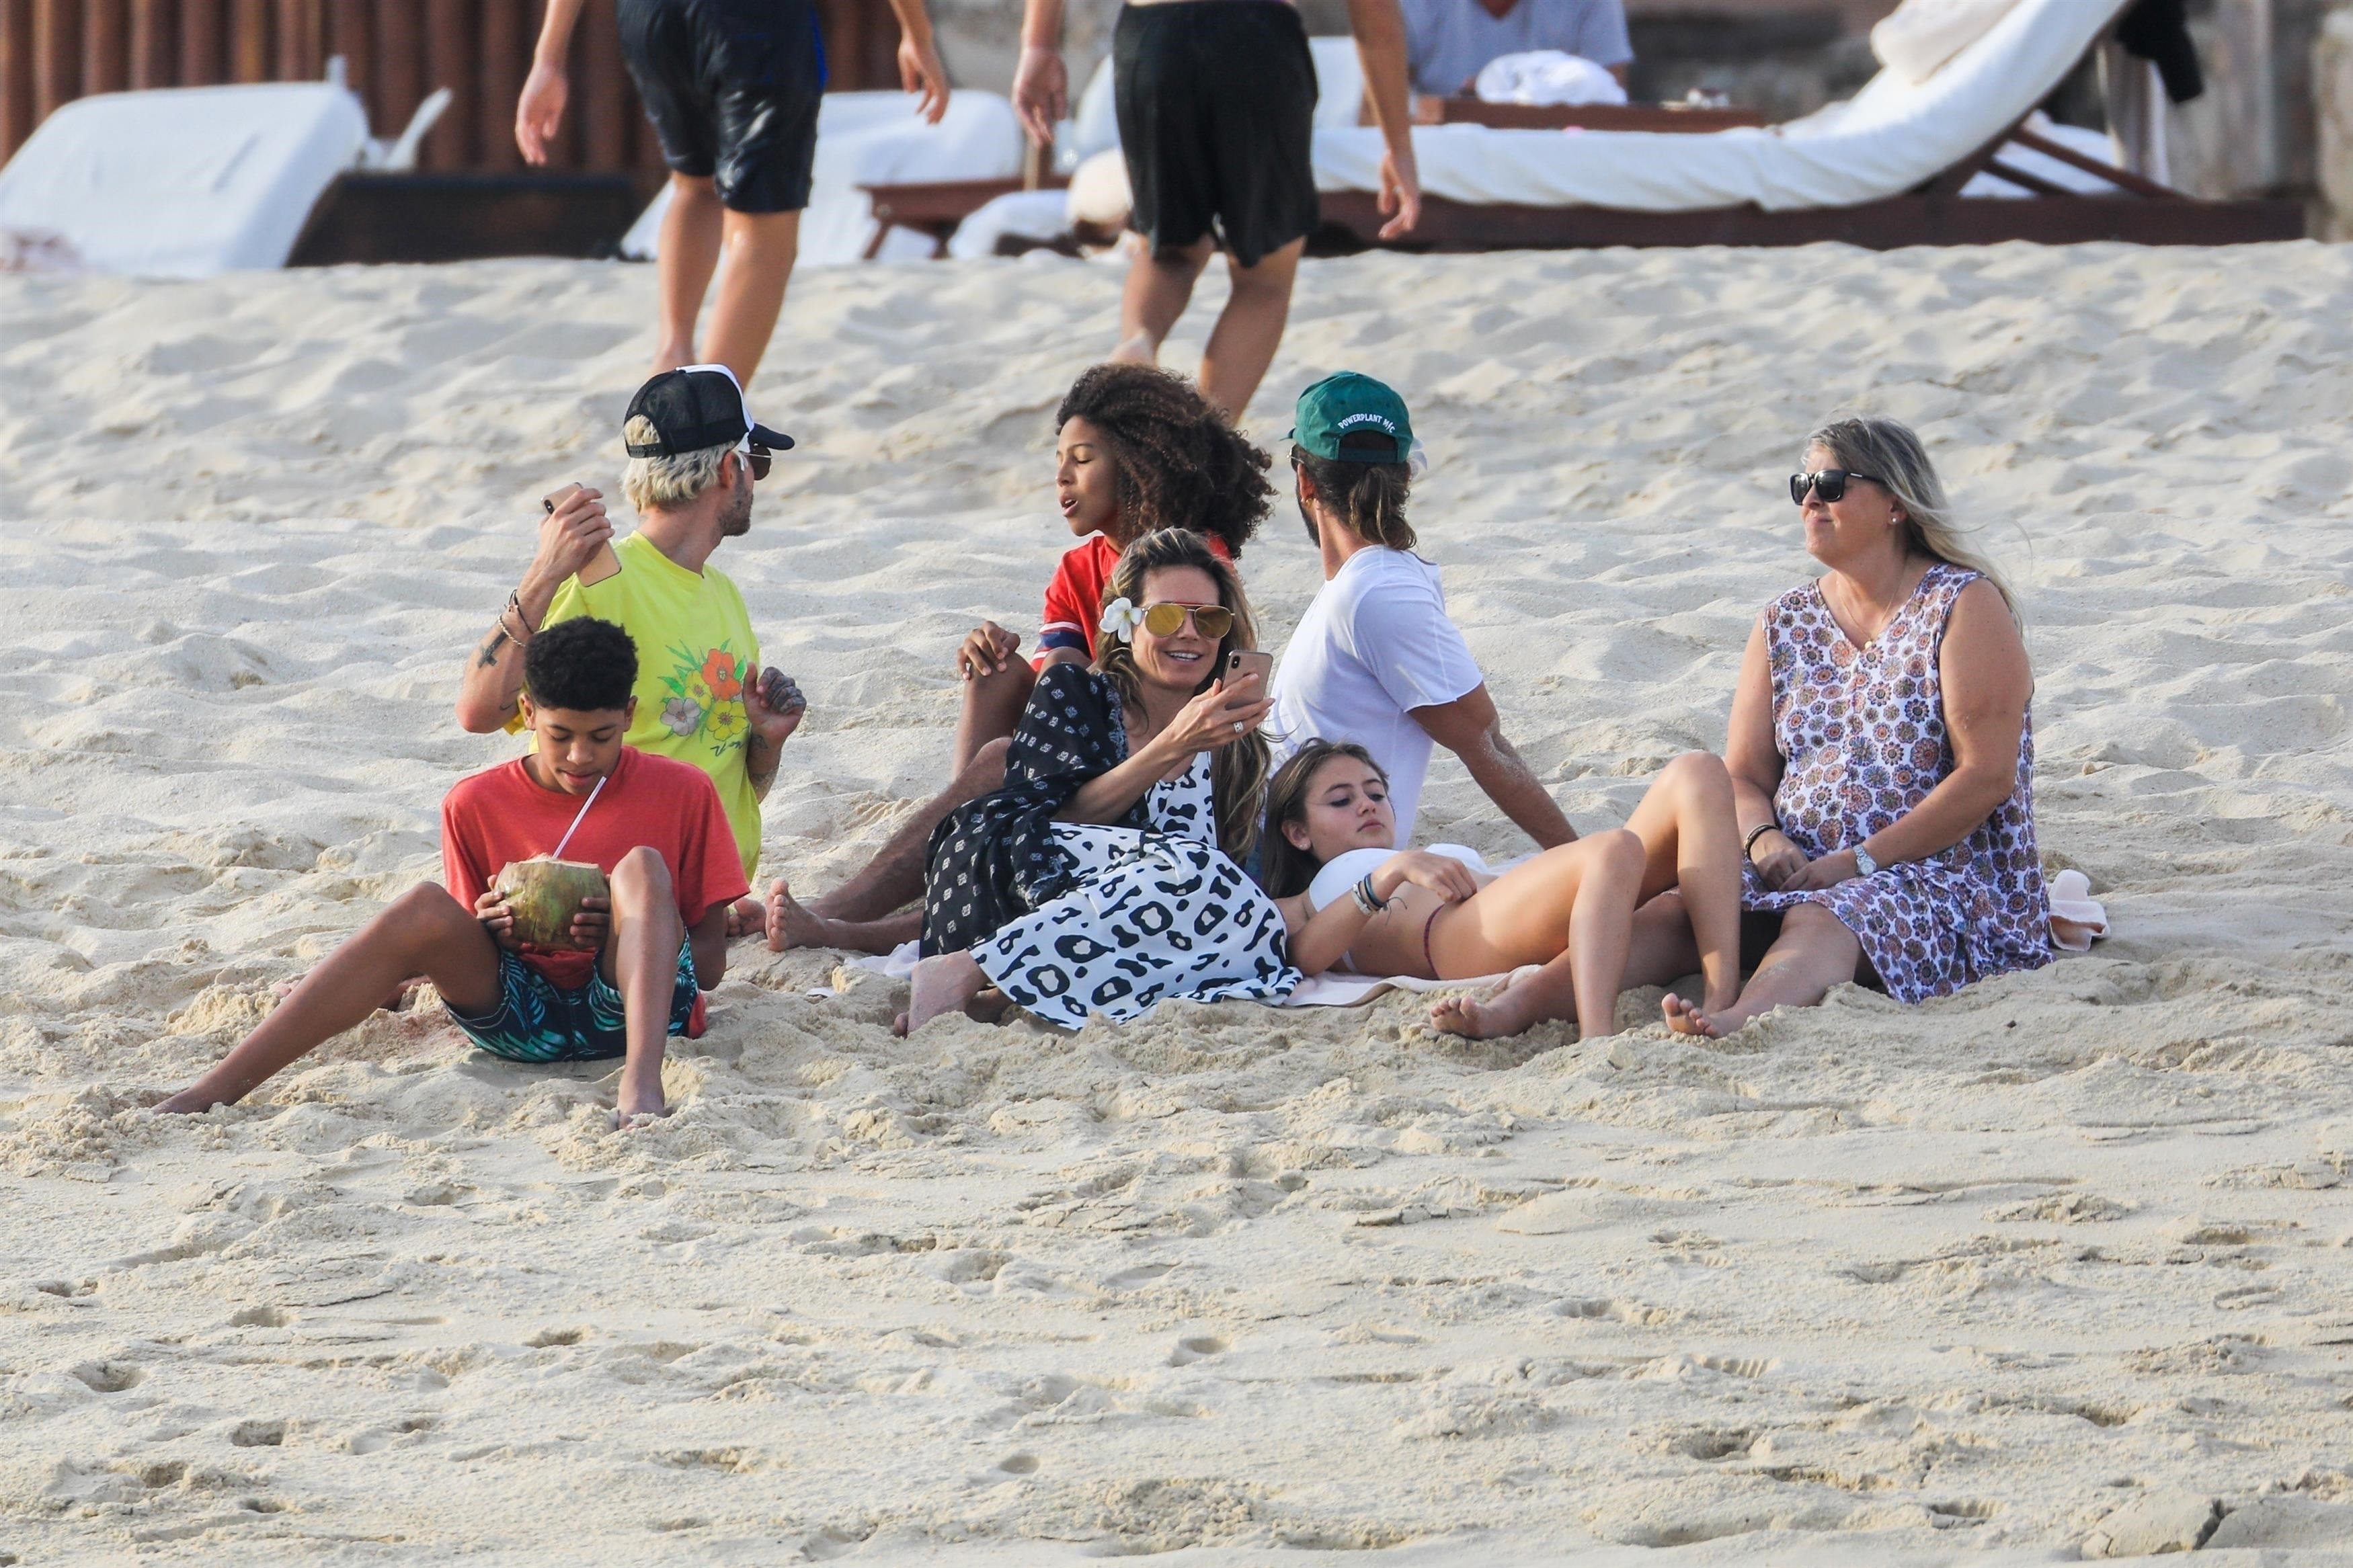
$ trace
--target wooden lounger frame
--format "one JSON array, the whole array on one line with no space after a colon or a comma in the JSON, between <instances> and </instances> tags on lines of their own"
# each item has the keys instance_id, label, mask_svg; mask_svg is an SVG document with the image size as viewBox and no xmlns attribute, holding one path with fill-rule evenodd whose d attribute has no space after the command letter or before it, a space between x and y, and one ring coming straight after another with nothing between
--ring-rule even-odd
<instances>
[{"instance_id":1,"label":"wooden lounger frame","mask_svg":"<svg viewBox=\"0 0 2353 1568\"><path fill-rule=\"evenodd\" d=\"M1377 237L1384 219L1370 192L1325 192L1322 197L1323 227L1310 241L1310 254L1346 254L1370 248L1451 252L1521 248L1658 247L1713 245L1769 247L1838 241L1876 250L1926 245L1984 245L2012 241L2049 244L2113 241L2147 245L2215 245L2295 239L2306 233L2303 205L2287 200L2202 201L2102 163L2026 129L2022 121L1974 153L1901 196L1846 206L1769 211L1752 205L1694 211L1652 212L1591 206L1468 204L1426 195L1416 231L1393 242ZM2114 194L2077 194L2002 161L2000 152L2013 142L2097 176L2111 186ZM2026 198L1961 197L1960 191L1981 171L2034 193Z\"/></svg>"}]
</instances>

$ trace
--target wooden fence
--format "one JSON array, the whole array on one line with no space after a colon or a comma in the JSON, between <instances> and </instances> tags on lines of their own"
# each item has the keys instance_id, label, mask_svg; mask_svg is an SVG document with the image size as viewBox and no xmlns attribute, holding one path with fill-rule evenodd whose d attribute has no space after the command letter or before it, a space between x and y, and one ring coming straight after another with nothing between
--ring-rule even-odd
<instances>
[{"instance_id":1,"label":"wooden fence","mask_svg":"<svg viewBox=\"0 0 2353 1568\"><path fill-rule=\"evenodd\" d=\"M538 34L543 0L0 0L0 159L5 159L56 107L84 95L121 89L321 79L331 57L341 56L377 136L396 137L421 100L439 86L450 87L456 99L422 146L420 165L434 170L507 170L522 165L512 134L514 109ZM614 0L588 0L571 47L571 106L552 163L571 169L660 171L660 153L619 55ZM836 89L895 86L896 26L885 0L817 0Z\"/></svg>"}]
</instances>

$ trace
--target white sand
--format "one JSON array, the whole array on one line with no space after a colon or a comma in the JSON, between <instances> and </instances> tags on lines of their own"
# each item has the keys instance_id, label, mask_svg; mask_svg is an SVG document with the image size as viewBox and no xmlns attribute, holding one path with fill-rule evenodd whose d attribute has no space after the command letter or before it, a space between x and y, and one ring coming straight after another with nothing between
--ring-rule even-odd
<instances>
[{"instance_id":1,"label":"white sand","mask_svg":"<svg viewBox=\"0 0 2353 1568\"><path fill-rule=\"evenodd\" d=\"M1668 756L1715 744L1753 614L1810 569L1781 481L1818 416L1870 406L1915 421L2023 588L2037 668L2045 857L2089 871L2119 927L2099 952L1912 1011L1851 988L1714 1047L1665 1038L1650 992L1626 997L1624 1036L1577 1044L1560 1025L1493 1048L1432 1037L1411 997L1316 1016L1186 1006L1071 1039L954 1020L911 1046L888 1036L894 988L870 974L820 1003L828 959L740 952L708 1039L673 1058L668 1125L609 1137L610 1073L499 1064L431 1018L384 1016L236 1110L165 1124L139 1109L226 1048L288 978L437 863L438 795L510 745L458 733L448 710L461 657L521 567L543 489L618 473L612 427L648 349L649 270L549 263L295 274L182 285L0 279L0 1561L764 1562L833 1557L1020 1564L1181 1548L1183 1563L1259 1563L1391 1544L1403 1563L1654 1560L1852 1563L2057 1560L2122 1502L2183 1492L2238 1509L2217 1541L2353 1544L2353 770L2345 705L2353 683L2353 252L2304 244L2242 251L1698 252L1311 264L1287 348L1250 424L1271 437L1304 380L1345 364L1399 383L1437 458L1416 512L1517 740L1581 826L1617 823ZM955 638L983 613L1029 629L1061 536L1049 508L1050 410L1074 370L1112 340L1116 273L1056 263L832 271L800 282L754 402L805 442L721 561L813 706L768 811L767 868L829 886L943 775ZM1287 628L1316 584L1287 501L1244 564L1269 622ZM1424 836L1515 847L1451 761L1434 777Z\"/></svg>"}]
</instances>

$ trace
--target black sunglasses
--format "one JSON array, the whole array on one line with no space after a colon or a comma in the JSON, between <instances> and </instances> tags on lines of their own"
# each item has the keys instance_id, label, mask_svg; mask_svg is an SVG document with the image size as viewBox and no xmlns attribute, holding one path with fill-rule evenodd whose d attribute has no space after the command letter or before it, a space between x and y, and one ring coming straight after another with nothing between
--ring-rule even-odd
<instances>
[{"instance_id":1,"label":"black sunglasses","mask_svg":"<svg viewBox=\"0 0 2353 1568\"><path fill-rule=\"evenodd\" d=\"M756 442L747 443L748 449L745 455L754 483L764 481L768 478L774 457L767 447Z\"/></svg>"},{"instance_id":2,"label":"black sunglasses","mask_svg":"<svg viewBox=\"0 0 2353 1568\"><path fill-rule=\"evenodd\" d=\"M1836 468L1827 468L1810 473L1795 474L1790 477L1789 487L1792 502L1803 507L1810 489L1826 503L1841 500L1851 480L1862 480L1886 487L1886 482L1873 476Z\"/></svg>"}]
</instances>

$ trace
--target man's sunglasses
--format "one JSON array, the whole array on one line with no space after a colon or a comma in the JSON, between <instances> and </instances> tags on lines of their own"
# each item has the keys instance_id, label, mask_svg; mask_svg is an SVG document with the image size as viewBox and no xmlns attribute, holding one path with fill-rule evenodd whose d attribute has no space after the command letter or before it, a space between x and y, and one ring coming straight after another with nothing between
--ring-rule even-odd
<instances>
[{"instance_id":1,"label":"man's sunglasses","mask_svg":"<svg viewBox=\"0 0 2353 1568\"><path fill-rule=\"evenodd\" d=\"M1156 637L1166 637L1176 634L1189 616L1202 637L1213 641L1221 640L1232 627L1234 618L1232 611L1221 605L1190 605L1174 602L1160 602L1145 606L1142 620L1144 627Z\"/></svg>"},{"instance_id":2,"label":"man's sunglasses","mask_svg":"<svg viewBox=\"0 0 2353 1568\"><path fill-rule=\"evenodd\" d=\"M1793 502L1803 507L1810 489L1824 502L1836 502L1843 498L1848 483L1852 480L1862 480L1885 487L1885 481L1873 476L1836 468L1827 468L1810 473L1794 474L1789 479L1789 489Z\"/></svg>"},{"instance_id":3,"label":"man's sunglasses","mask_svg":"<svg viewBox=\"0 0 2353 1568\"><path fill-rule=\"evenodd\" d=\"M754 482L764 481L768 478L774 457L766 446L754 442L747 442L740 450L745 458Z\"/></svg>"}]
</instances>

